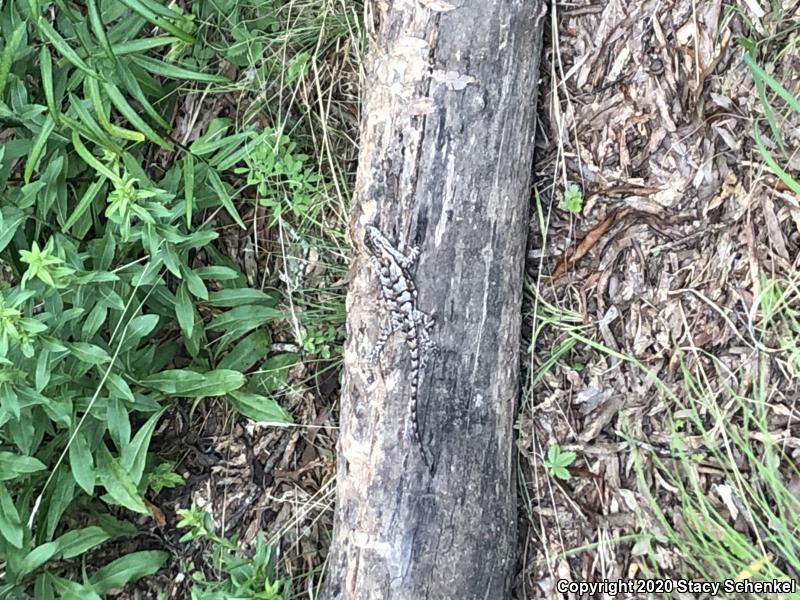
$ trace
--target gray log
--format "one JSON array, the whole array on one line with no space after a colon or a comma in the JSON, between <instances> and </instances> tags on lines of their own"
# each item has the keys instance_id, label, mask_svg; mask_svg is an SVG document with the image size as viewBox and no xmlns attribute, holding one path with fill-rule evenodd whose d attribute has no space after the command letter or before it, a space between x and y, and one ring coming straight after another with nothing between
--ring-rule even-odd
<instances>
[{"instance_id":1,"label":"gray log","mask_svg":"<svg viewBox=\"0 0 800 600\"><path fill-rule=\"evenodd\" d=\"M441 599L501 599L507 597L515 563L516 512L513 427L518 386L523 270L529 207L539 61L544 10L542 0L397 0L371 3L379 24L366 64L365 101L355 205L350 234L356 253L347 305L347 341L341 411L334 535L322 595L322 600ZM418 413L425 451L433 464L432 474L423 461L410 422L409 352L401 333L391 337L379 365L371 365L367 357L387 316L377 279L368 267L363 242L365 225L375 225L400 247L418 244L422 253L415 272L419 308L437 318L432 337L441 350L421 374Z\"/></svg>"}]
</instances>

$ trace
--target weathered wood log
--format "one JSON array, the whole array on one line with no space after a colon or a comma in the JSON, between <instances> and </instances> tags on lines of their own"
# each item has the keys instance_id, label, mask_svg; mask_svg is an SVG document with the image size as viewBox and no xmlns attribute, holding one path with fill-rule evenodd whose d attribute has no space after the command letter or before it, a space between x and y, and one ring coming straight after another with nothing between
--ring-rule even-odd
<instances>
[{"instance_id":1,"label":"weathered wood log","mask_svg":"<svg viewBox=\"0 0 800 600\"><path fill-rule=\"evenodd\" d=\"M515 562L516 514L513 425L518 386L523 268L528 220L539 59L544 10L543 0L396 0L374 3L377 28L366 63L365 100L355 204L350 234L356 253L347 305L347 341L339 443L335 527L322 600L441 599L506 598ZM402 249L418 244L421 252L414 274L418 292L418 309L436 316L431 336L440 349L421 373L418 418L430 471L415 439L409 403L412 385L410 348L402 332L391 336L378 365L367 359L388 316L379 282L366 261L364 230L373 224Z\"/></svg>"}]
</instances>

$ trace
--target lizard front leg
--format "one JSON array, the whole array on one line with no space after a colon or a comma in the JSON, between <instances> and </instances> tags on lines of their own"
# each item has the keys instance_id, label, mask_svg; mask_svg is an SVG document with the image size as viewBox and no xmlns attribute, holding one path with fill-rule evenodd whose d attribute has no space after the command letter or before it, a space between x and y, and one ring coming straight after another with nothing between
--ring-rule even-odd
<instances>
[{"instance_id":1,"label":"lizard front leg","mask_svg":"<svg viewBox=\"0 0 800 600\"><path fill-rule=\"evenodd\" d=\"M381 262L378 258L374 256L369 256L369 265L374 274L380 279L381 277L381 270L382 266Z\"/></svg>"},{"instance_id":2,"label":"lizard front leg","mask_svg":"<svg viewBox=\"0 0 800 600\"><path fill-rule=\"evenodd\" d=\"M417 262L419 258L421 250L420 250L419 246L412 246L404 256L402 260L398 261L402 268L407 269L411 269Z\"/></svg>"}]
</instances>

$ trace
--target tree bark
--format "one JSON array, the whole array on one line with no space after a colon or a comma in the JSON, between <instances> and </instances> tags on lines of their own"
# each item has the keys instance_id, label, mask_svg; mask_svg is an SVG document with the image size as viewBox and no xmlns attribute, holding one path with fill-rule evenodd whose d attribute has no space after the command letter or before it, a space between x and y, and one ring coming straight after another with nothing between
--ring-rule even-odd
<instances>
[{"instance_id":1,"label":"tree bark","mask_svg":"<svg viewBox=\"0 0 800 600\"><path fill-rule=\"evenodd\" d=\"M396 0L371 3L378 23L366 63L365 101L355 205L350 233L356 254L347 306L347 340L339 442L335 526L325 585L320 597L324 600L438 599L507 598L515 564L516 516L513 427L518 386L521 309L541 36L545 6L541 0ZM421 254L415 272L418 309L436 316L431 335L439 350L420 375L418 416L424 450L433 467L429 470L416 443L410 416L410 352L402 332L392 335L378 364L369 364L369 354L388 315L378 281L367 263L363 242L365 226L374 225L402 249L419 244Z\"/></svg>"}]
</instances>

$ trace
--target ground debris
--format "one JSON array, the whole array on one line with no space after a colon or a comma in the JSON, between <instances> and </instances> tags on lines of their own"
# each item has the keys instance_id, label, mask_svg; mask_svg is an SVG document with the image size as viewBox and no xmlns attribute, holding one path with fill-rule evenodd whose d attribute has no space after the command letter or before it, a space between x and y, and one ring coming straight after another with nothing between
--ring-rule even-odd
<instances>
[{"instance_id":1,"label":"ground debris","mask_svg":"<svg viewBox=\"0 0 800 600\"><path fill-rule=\"evenodd\" d=\"M760 2L739 2L742 13L731 14L724 3L681 0L628 3L611 1L566 7L555 18L554 48L542 70L553 76L542 97L543 124L537 168L544 214L549 214L545 250L535 252L528 267L536 291L530 301L533 356L528 397L518 423L524 503L522 525L529 538L519 567L518 598L567 598L556 590L557 579L580 581L653 576L652 569L671 577L687 576L687 561L670 545L664 518L674 530L694 527L681 508L686 492L670 473L688 463L705 499L737 533L756 539L763 533L752 528L730 470L753 474L753 462L741 448L753 443L760 449L778 441L797 459L797 363L771 313L773 291L797 309L797 296L775 282L797 281L799 202L761 162L754 143L752 118L764 115L752 77L741 60L742 48L731 43L749 27L771 27ZM748 407L735 399L752 398L761 385L766 392L766 425L720 460L719 450L730 446L730 427L744 423ZM578 454L566 482L552 477L544 461L551 444ZM788 52L765 67L773 77L791 88L797 53ZM574 215L559 205L563 190L574 181L584 192L581 213ZM797 144L798 127L784 126L784 143ZM797 478L787 475L785 485L798 490ZM683 421L686 427L676 439L674 423ZM730 535L709 522L709 531Z\"/></svg>"}]
</instances>

